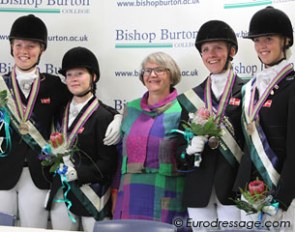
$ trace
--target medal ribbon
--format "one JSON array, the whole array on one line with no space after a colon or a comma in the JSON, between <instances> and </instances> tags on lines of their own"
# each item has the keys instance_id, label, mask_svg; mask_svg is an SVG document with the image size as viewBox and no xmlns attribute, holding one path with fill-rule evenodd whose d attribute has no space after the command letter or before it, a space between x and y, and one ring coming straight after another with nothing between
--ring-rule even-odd
<instances>
[{"instance_id":1,"label":"medal ribbon","mask_svg":"<svg viewBox=\"0 0 295 232\"><path fill-rule=\"evenodd\" d=\"M276 186L280 177L280 173L277 170L277 157L270 147L268 143L265 135L260 125L261 124L253 124L253 131L250 136L247 130L247 127L250 122L248 112L253 86L255 79L250 81L244 86L242 90L243 101L242 114L242 126L246 143L249 147L251 159L265 182L270 189L274 185Z\"/></svg>"},{"instance_id":2,"label":"medal ribbon","mask_svg":"<svg viewBox=\"0 0 295 232\"><path fill-rule=\"evenodd\" d=\"M252 85L251 92L250 102L249 104L248 111L249 121L252 122L254 121L258 114L265 101L268 97L271 91L277 83L278 84L283 78L284 80L285 76L293 70L292 64L286 64L288 65L284 66L274 79L273 79L264 92L259 98L256 104L255 103L255 93L257 88L256 87L256 82Z\"/></svg>"},{"instance_id":3,"label":"medal ribbon","mask_svg":"<svg viewBox=\"0 0 295 232\"><path fill-rule=\"evenodd\" d=\"M6 90L7 92L7 102L5 108L7 109L11 124L16 132L20 132L18 130L21 123L21 119L19 117L16 107L15 101L12 95L10 90L6 84L2 76L0 76L0 91ZM47 144L47 143L42 136L35 126L29 121L28 120L29 132L29 133L25 135L21 135L25 142L33 149L38 151Z\"/></svg>"},{"instance_id":4,"label":"medal ribbon","mask_svg":"<svg viewBox=\"0 0 295 232\"><path fill-rule=\"evenodd\" d=\"M206 107L210 112L212 115L214 110L216 113L216 120L219 125L224 115L227 104L232 91L233 84L235 83L236 76L231 68L228 73L227 81L223 91L221 99L219 103L218 108L217 110L213 108L211 90L211 78L207 78L206 86L205 87L204 98Z\"/></svg>"},{"instance_id":5,"label":"medal ribbon","mask_svg":"<svg viewBox=\"0 0 295 232\"><path fill-rule=\"evenodd\" d=\"M63 133L69 147L71 147L79 131L87 121L88 119L94 112L99 106L99 103L97 99L95 98L92 102L87 108L78 121L75 125L71 132L68 135L68 122L70 103L68 103L68 104L65 111L63 119Z\"/></svg>"},{"instance_id":6,"label":"medal ribbon","mask_svg":"<svg viewBox=\"0 0 295 232\"><path fill-rule=\"evenodd\" d=\"M33 83L33 84L30 95L28 101L26 108L22 103L22 99L21 101L19 86L18 88L15 72L15 66L11 74L12 84L12 86L14 94L14 99L19 117L21 118L22 122L25 122L29 119L31 115L36 101L40 86L40 79L38 70L36 71L37 73L37 77Z\"/></svg>"}]
</instances>

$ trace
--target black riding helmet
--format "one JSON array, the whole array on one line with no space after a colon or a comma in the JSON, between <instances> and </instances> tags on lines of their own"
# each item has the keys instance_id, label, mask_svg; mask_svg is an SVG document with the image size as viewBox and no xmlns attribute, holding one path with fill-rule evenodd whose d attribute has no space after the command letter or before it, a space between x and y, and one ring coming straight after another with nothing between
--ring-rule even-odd
<instances>
[{"instance_id":1,"label":"black riding helmet","mask_svg":"<svg viewBox=\"0 0 295 232\"><path fill-rule=\"evenodd\" d=\"M87 95L86 94L91 91L94 95L96 90L96 85L95 83L99 80L100 76L100 73L98 61L96 57L93 52L92 52L88 49L84 47L75 47L66 52L62 60L62 67L59 71L59 73L66 77L66 74L67 70L75 68L86 68L91 73L96 74L96 79L92 78L90 85L91 85L89 90L79 96L82 96Z\"/></svg>"},{"instance_id":2,"label":"black riding helmet","mask_svg":"<svg viewBox=\"0 0 295 232\"><path fill-rule=\"evenodd\" d=\"M11 54L13 57L12 41L15 39L25 40L29 40L41 43L43 46L43 51L45 51L47 47L47 41L48 35L47 28L45 24L41 19L31 14L28 15L19 17L19 18L15 20L11 28L10 34L9 35L9 39L11 47ZM39 61L40 61L41 53L40 54L36 63L32 65L33 66L27 69L28 70L38 65Z\"/></svg>"},{"instance_id":3,"label":"black riding helmet","mask_svg":"<svg viewBox=\"0 0 295 232\"><path fill-rule=\"evenodd\" d=\"M211 20L203 24L199 30L196 38L195 45L201 55L201 50L202 44L206 42L221 41L227 42L229 46L228 49L228 55L227 62L225 65L224 69L226 70L227 67L229 62L234 58L230 56L230 51L233 46L235 49L235 53L237 53L238 49L238 44L235 32L233 30L228 24L222 21L218 20Z\"/></svg>"},{"instance_id":4,"label":"black riding helmet","mask_svg":"<svg viewBox=\"0 0 295 232\"><path fill-rule=\"evenodd\" d=\"M45 24L41 19L37 17L32 14L29 15L20 17L16 19L12 26L9 36L10 43L11 43L13 39L29 40L41 42L44 46L44 51L47 47L47 40L48 34L47 29Z\"/></svg>"},{"instance_id":5,"label":"black riding helmet","mask_svg":"<svg viewBox=\"0 0 295 232\"><path fill-rule=\"evenodd\" d=\"M66 71L73 68L86 68L91 71L95 73L97 77L95 82L97 82L100 77L100 74L98 61L95 55L88 49L84 47L75 47L66 52L62 60L62 68L58 72L64 76L66 75Z\"/></svg>"},{"instance_id":6,"label":"black riding helmet","mask_svg":"<svg viewBox=\"0 0 295 232\"><path fill-rule=\"evenodd\" d=\"M275 35L282 35L282 36L290 39L289 44L285 45L287 49L293 45L293 31L291 22L288 16L282 11L274 8L270 6L269 6L265 8L261 10L260 10L253 15L250 22L248 35L243 38L247 38L252 39L260 36Z\"/></svg>"},{"instance_id":7,"label":"black riding helmet","mask_svg":"<svg viewBox=\"0 0 295 232\"><path fill-rule=\"evenodd\" d=\"M231 27L229 25L222 21L216 20L212 20L203 24L199 30L195 43L195 45L199 52L201 53L201 47L203 43L213 41L224 41L229 43L235 47L237 53L238 49L238 44L237 39L235 33Z\"/></svg>"}]
</instances>

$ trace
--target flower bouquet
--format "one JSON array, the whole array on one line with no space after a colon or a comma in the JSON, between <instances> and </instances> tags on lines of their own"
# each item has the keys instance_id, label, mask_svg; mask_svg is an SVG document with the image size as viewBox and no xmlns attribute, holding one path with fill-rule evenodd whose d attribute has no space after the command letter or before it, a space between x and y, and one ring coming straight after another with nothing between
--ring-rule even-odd
<instances>
[{"instance_id":1,"label":"flower bouquet","mask_svg":"<svg viewBox=\"0 0 295 232\"><path fill-rule=\"evenodd\" d=\"M65 140L63 134L62 134L58 132L53 132L50 136L50 141L42 148L42 152L39 156L39 159L43 161L40 163L44 166L51 166L50 168L50 172L55 172L59 169L60 165L63 161L63 157L68 155L71 157L76 150L77 152L77 148L74 147L71 149L68 148L68 145Z\"/></svg>"},{"instance_id":2,"label":"flower bouquet","mask_svg":"<svg viewBox=\"0 0 295 232\"><path fill-rule=\"evenodd\" d=\"M189 146L193 137L196 136L205 136L208 140L208 144L211 149L215 149L219 146L220 138L222 135L222 131L217 120L218 118L211 114L207 108L203 107L198 109L195 113L189 113L189 121L182 121L182 125L185 129L184 131L178 130L173 130L173 132L182 133L187 142L187 146ZM194 167L199 166L201 159L201 155L198 153L194 153ZM185 160L187 155L184 151L181 155L181 159ZM186 163L184 166L188 166Z\"/></svg>"},{"instance_id":3,"label":"flower bouquet","mask_svg":"<svg viewBox=\"0 0 295 232\"><path fill-rule=\"evenodd\" d=\"M208 144L210 148L215 149L217 148L219 144L219 140L222 135L222 131L218 123L217 122L217 117L216 117L210 113L210 112L207 108L203 107L202 107L195 113L190 113L189 116L189 121L187 122L183 121L183 127L187 130L191 131L194 135L204 136L209 137Z\"/></svg>"},{"instance_id":4,"label":"flower bouquet","mask_svg":"<svg viewBox=\"0 0 295 232\"><path fill-rule=\"evenodd\" d=\"M261 220L264 213L265 213L271 216L275 215L277 213L278 209L279 203L274 200L273 197L268 189L268 188L264 182L258 179L252 181L248 184L248 188L244 190L240 188L240 191L242 195L242 199L238 199L234 200L235 203L238 208L244 211L248 214L252 214L259 213L259 217Z\"/></svg>"},{"instance_id":5,"label":"flower bouquet","mask_svg":"<svg viewBox=\"0 0 295 232\"><path fill-rule=\"evenodd\" d=\"M69 167L66 165L62 165L63 170L60 170L61 165L59 164L64 163L63 157L68 156L70 160L72 156L78 149L75 145L70 149L67 142L65 140L64 135L58 132L53 132L50 136L49 142L42 148L42 152L39 156L39 159L43 161L40 163L44 166L50 166L50 172L59 174L61 179L62 187L61 187L64 191L63 198L55 201L62 203L66 203L67 207L68 215L72 222L76 223L76 220L70 212L70 208L72 207L72 203L67 197L68 192L72 189L65 174L67 173Z\"/></svg>"},{"instance_id":6,"label":"flower bouquet","mask_svg":"<svg viewBox=\"0 0 295 232\"><path fill-rule=\"evenodd\" d=\"M215 149L219 146L220 140L221 135L222 137L222 131L218 123L217 122L217 118L213 115L210 112L207 108L201 107L203 108L198 109L195 113L190 113L189 116L189 120L188 122L184 121L183 123L183 127L184 127L186 131L190 131L191 132L193 136L204 136L209 139L208 140L208 144L211 149ZM197 153L194 154L195 157L194 166L200 166L201 158L201 154Z\"/></svg>"}]
</instances>

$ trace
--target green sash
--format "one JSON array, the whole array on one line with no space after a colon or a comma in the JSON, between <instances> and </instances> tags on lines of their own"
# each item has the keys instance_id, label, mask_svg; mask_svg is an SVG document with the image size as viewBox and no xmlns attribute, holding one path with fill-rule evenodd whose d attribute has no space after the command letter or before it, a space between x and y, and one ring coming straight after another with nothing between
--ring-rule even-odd
<instances>
[{"instance_id":1,"label":"green sash","mask_svg":"<svg viewBox=\"0 0 295 232\"><path fill-rule=\"evenodd\" d=\"M249 81L242 89L243 100L242 115L242 126L246 142L249 147L250 155L252 161L255 165L260 174L269 187L273 185L277 185L280 175L273 165L266 152L265 147L265 141L267 144L266 138L258 122L252 123L251 132L251 136L248 132L247 128L248 124L252 122L247 112L249 107L250 102L252 85L252 81Z\"/></svg>"},{"instance_id":2,"label":"green sash","mask_svg":"<svg viewBox=\"0 0 295 232\"><path fill-rule=\"evenodd\" d=\"M71 190L76 197L82 204L93 217L97 220L101 220L109 216L109 212L108 209L111 209L110 200L111 194L111 190L109 187L108 189L102 197L99 197L95 192L90 186L91 185L84 185L80 187L80 188L76 186L74 182L69 182L70 186L71 186Z\"/></svg>"},{"instance_id":3,"label":"green sash","mask_svg":"<svg viewBox=\"0 0 295 232\"><path fill-rule=\"evenodd\" d=\"M111 192L111 188L109 187L101 197L97 195L95 191L91 188L90 184L86 184L79 187L76 186L75 182L69 182L70 186L71 186L71 190L76 197L82 204L93 217L97 220L101 220L107 216L108 212L107 208L111 207L107 204L110 202ZM69 160L65 160L65 164L69 166L74 166L72 162Z\"/></svg>"}]
</instances>

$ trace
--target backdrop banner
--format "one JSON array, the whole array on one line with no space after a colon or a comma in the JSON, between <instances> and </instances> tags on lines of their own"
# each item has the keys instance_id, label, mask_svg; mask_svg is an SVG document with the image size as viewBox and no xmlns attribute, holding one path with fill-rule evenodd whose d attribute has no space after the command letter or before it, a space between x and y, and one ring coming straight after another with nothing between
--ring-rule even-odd
<instances>
[{"instance_id":1,"label":"backdrop banner","mask_svg":"<svg viewBox=\"0 0 295 232\"><path fill-rule=\"evenodd\" d=\"M253 14L259 10L269 5L282 10L290 17L291 21L295 24L295 0L177 0L0 0L1 25L0 30L0 76L11 70L13 64L8 37L13 22L22 15L33 14L39 17L46 23L48 30L48 48L42 56L39 66L41 71L57 75L64 53L72 47L83 46L92 50L97 56L101 70L101 78L97 85L97 96L107 104L122 112L124 103L132 99L141 97L146 90L138 78L141 61L150 53L160 51L170 54L178 63L182 71L182 80L176 87L180 93L201 83L209 73L205 68L199 54L194 45L195 38L201 25L207 21L215 19L225 21L235 30L239 45L239 50L233 61L234 69L241 77L248 78L263 68L256 55L252 40L242 38L247 34L250 20ZM290 61L294 64L294 56L290 55Z\"/></svg>"}]
</instances>

